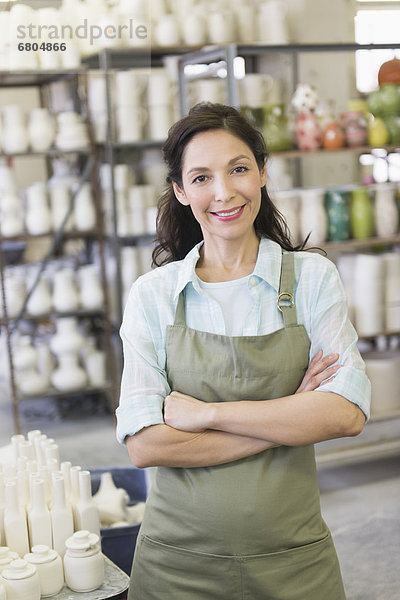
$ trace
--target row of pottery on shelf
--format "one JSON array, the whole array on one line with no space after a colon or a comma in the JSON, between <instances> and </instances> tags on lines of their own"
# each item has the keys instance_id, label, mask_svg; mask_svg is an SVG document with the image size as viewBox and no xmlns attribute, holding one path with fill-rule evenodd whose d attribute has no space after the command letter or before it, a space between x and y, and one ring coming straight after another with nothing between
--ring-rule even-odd
<instances>
[{"instance_id":1,"label":"row of pottery on shelf","mask_svg":"<svg viewBox=\"0 0 400 600\"><path fill-rule=\"evenodd\" d=\"M45 108L37 108L30 111L28 124L22 108L18 105L7 105L2 107L3 121L0 130L0 147L6 154L21 153L26 152L31 149L36 152L48 151L54 144L57 149L66 151L86 147L89 143L86 125L83 121L81 116L73 111L61 112L55 117Z\"/></svg>"},{"instance_id":2,"label":"row of pottery on shelf","mask_svg":"<svg viewBox=\"0 0 400 600\"><path fill-rule=\"evenodd\" d=\"M5 297L8 318L14 318L18 316L23 307L27 293L31 292L26 305L26 312L32 316L46 315L53 310L60 313L73 312L82 309L92 311L102 309L104 302L104 294L97 265L90 264L81 266L75 271L69 267L60 268L52 274L52 289L50 288L47 273L40 275L36 285L37 274L28 275L28 288L25 278L19 274L15 275L11 269L7 271L5 277Z\"/></svg>"},{"instance_id":3,"label":"row of pottery on shelf","mask_svg":"<svg viewBox=\"0 0 400 600\"><path fill-rule=\"evenodd\" d=\"M387 332L400 332L400 253L393 252L374 255L368 254L342 255L338 260L338 267L345 290L351 316L354 321L358 334L364 336L375 336Z\"/></svg>"},{"instance_id":4,"label":"row of pottery on shelf","mask_svg":"<svg viewBox=\"0 0 400 600\"><path fill-rule=\"evenodd\" d=\"M57 333L50 340L48 344L43 342L33 345L30 336L21 336L14 342L13 353L16 385L21 392L26 395L35 395L49 391L51 383L58 391L68 392L83 389L88 385L95 387L103 387L106 383L106 356L104 351L97 349L94 340L85 341L82 335L78 332L75 320L71 318L57 319Z\"/></svg>"},{"instance_id":5,"label":"row of pottery on shelf","mask_svg":"<svg viewBox=\"0 0 400 600\"><path fill-rule=\"evenodd\" d=\"M176 119L174 107L177 103L177 86L171 79L166 68L154 68L148 72L141 69L132 69L117 71L112 79L113 108L115 113L115 121L116 129L113 133L119 143L132 143L143 139L162 140L167 137L168 130ZM108 116L106 82L105 76L91 72L88 81L88 99L95 136L97 142L105 142L108 138Z\"/></svg>"},{"instance_id":6,"label":"row of pottery on shelf","mask_svg":"<svg viewBox=\"0 0 400 600\"><path fill-rule=\"evenodd\" d=\"M3 237L14 237L23 234L25 230L29 235L43 235L59 229L65 220L64 231L70 231L74 230L81 231L93 230L96 225L96 211L92 194L90 183L85 182L75 196L71 211L71 191L65 183L55 181L49 188L50 202L48 196L45 182L36 182L25 190L25 210L22 209L23 203L19 195L15 192L8 192L0 196L1 233ZM67 213L71 214L67 220Z\"/></svg>"},{"instance_id":7,"label":"row of pottery on shelf","mask_svg":"<svg viewBox=\"0 0 400 600\"><path fill-rule=\"evenodd\" d=\"M270 192L274 203L285 218L293 240L297 241L302 240L310 233L309 244L319 244L325 241L344 241L351 238L358 239L370 238L375 233L380 237L389 237L397 233L399 226L399 209L396 197L396 184L377 184L373 186L352 189L330 190L316 188ZM300 212L298 204L300 200Z\"/></svg>"}]
</instances>

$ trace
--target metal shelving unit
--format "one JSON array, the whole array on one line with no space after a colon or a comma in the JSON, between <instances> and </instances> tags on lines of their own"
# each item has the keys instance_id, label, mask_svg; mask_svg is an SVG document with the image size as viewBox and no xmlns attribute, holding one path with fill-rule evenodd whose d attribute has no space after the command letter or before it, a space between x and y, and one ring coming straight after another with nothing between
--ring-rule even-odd
<instances>
[{"instance_id":1,"label":"metal shelving unit","mask_svg":"<svg viewBox=\"0 0 400 600\"><path fill-rule=\"evenodd\" d=\"M0 321L0 327L5 329L7 350L9 361L11 398L15 432L20 433L21 429L19 413L19 402L28 399L48 397L66 398L72 395L106 395L111 409L116 406L118 387L112 341L112 330L109 313L107 286L104 255L104 240L102 215L97 184L97 162L96 147L91 139L89 147L63 150L54 147L45 152L30 152L16 153L12 155L1 153L0 156L16 158L28 156L45 158L49 169L49 159L65 155L76 155L80 168L80 181L70 201L69 209L58 230L41 235L25 234L6 239L0 235L0 290L3 307L3 315ZM98 329L101 330L102 346L107 355L108 384L101 388L87 387L83 389L63 392L51 389L38 396L23 396L17 389L13 359L12 336L22 321L36 323L47 321L66 316L74 316L80 319L96 320ZM32 316L26 312L27 301L33 292L46 265L60 248L64 242L73 239L83 239L91 247L95 242L99 248L100 268L104 299L104 308L95 311L79 310L59 314L56 310L46 315ZM14 267L6 263L6 254L15 247L19 252L26 242L50 237L51 243L50 250L39 264L35 280L25 299L19 315L13 319L8 316L5 288L5 269ZM38 71L0 72L0 85L11 87L39 87L42 104L44 104L44 87L64 79L68 80L74 103L77 109L81 108L78 90L81 83L83 83L83 107L86 102L86 66L76 70L56 71ZM96 229L88 231L64 231L65 224L73 210L75 198L86 180L91 181L96 212Z\"/></svg>"}]
</instances>

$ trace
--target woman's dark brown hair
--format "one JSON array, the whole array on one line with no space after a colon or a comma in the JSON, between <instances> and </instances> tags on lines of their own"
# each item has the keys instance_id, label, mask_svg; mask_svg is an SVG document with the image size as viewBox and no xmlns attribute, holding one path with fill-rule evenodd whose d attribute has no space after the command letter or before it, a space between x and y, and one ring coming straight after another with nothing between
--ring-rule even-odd
<instances>
[{"instance_id":1,"label":"woman's dark brown hair","mask_svg":"<svg viewBox=\"0 0 400 600\"><path fill-rule=\"evenodd\" d=\"M261 133L252 126L235 108L226 105L209 103L199 103L192 108L188 114L172 126L163 148L164 159L168 167L167 182L168 186L161 197L158 206L156 244L152 257L154 266L159 266L177 260L183 259L194 246L203 239L202 231L189 206L183 206L177 199L173 190L172 181L182 188L182 168L183 154L187 145L194 136L201 132L216 129L227 131L243 141L253 151L259 170L263 168L268 157L264 139ZM299 246L293 246L285 220L272 202L264 185L261 189L261 206L254 223L255 231L258 237L266 237L276 242L285 250L294 251L303 249L305 243Z\"/></svg>"}]
</instances>

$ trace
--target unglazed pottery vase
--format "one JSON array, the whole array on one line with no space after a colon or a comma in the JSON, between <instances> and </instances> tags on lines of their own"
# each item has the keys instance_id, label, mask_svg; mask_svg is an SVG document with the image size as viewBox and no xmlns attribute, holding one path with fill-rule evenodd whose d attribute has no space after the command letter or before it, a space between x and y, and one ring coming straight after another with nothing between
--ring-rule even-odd
<instances>
[{"instance_id":1,"label":"unglazed pottery vase","mask_svg":"<svg viewBox=\"0 0 400 600\"><path fill-rule=\"evenodd\" d=\"M52 526L53 546L56 551L63 557L65 553L65 541L74 534L73 512L69 500L66 499L64 477L53 473L52 482L53 480L53 503L50 511Z\"/></svg>"}]
</instances>

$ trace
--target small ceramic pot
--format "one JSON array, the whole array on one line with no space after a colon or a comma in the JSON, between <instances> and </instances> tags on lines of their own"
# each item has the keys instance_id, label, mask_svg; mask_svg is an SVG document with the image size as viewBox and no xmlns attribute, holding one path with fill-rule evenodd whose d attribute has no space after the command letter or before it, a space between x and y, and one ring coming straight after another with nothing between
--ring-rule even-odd
<instances>
[{"instance_id":1,"label":"small ceramic pot","mask_svg":"<svg viewBox=\"0 0 400 600\"><path fill-rule=\"evenodd\" d=\"M9 566L12 561L18 559L19 555L15 552L11 551L7 546L2 546L4 547L0 547L0 574L1 574L3 570Z\"/></svg>"},{"instance_id":2,"label":"small ceramic pot","mask_svg":"<svg viewBox=\"0 0 400 600\"><path fill-rule=\"evenodd\" d=\"M11 565L2 572L2 579L6 592L7 600L40 600L41 593L40 590L40 580L35 566L27 563L24 559L16 559L9 564Z\"/></svg>"},{"instance_id":3,"label":"small ceramic pot","mask_svg":"<svg viewBox=\"0 0 400 600\"><path fill-rule=\"evenodd\" d=\"M90 533L85 530L81 530L74 533L71 537L66 540L66 552L64 560L65 579L68 587L74 591L79 592L86 592L94 590L102 585L104 578L104 558L100 550L99 539L98 535Z\"/></svg>"},{"instance_id":4,"label":"small ceramic pot","mask_svg":"<svg viewBox=\"0 0 400 600\"><path fill-rule=\"evenodd\" d=\"M32 547L32 552L25 555L23 559L36 567L40 580L41 596L44 597L52 596L60 592L64 584L63 566L61 558L57 552L44 545L36 545Z\"/></svg>"}]
</instances>

